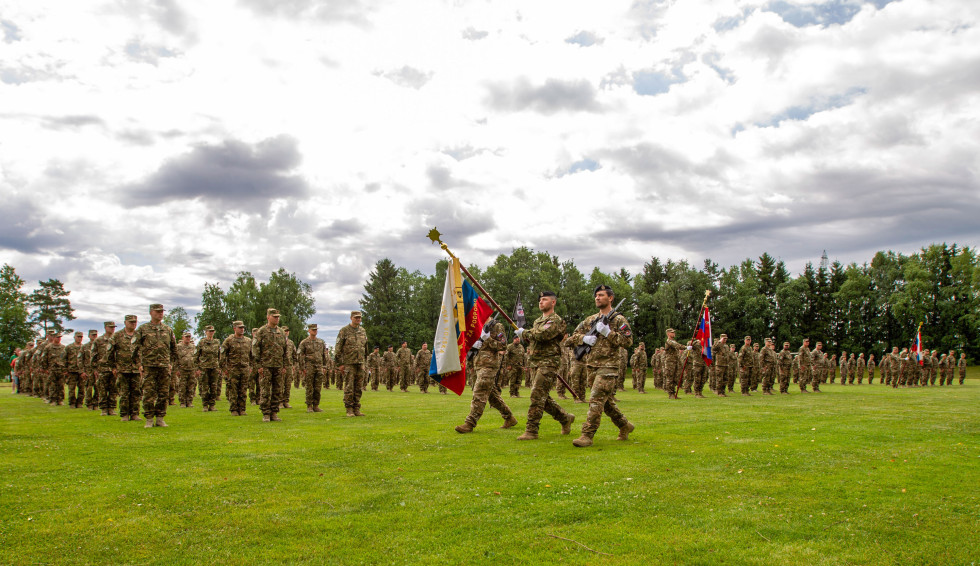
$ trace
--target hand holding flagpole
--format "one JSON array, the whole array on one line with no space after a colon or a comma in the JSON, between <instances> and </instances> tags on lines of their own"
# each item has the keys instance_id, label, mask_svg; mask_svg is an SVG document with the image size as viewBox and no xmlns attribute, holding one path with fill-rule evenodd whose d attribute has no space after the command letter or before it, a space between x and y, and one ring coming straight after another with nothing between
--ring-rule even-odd
<instances>
[{"instance_id":1,"label":"hand holding flagpole","mask_svg":"<svg viewBox=\"0 0 980 566\"><path fill-rule=\"evenodd\" d=\"M677 388L674 392L675 396L680 387L681 383L680 382L683 378L684 373L693 350L693 349L686 351L685 359L678 377ZM707 305L707 301L711 293L711 289L705 291L704 299L701 307L698 313L703 313L705 308ZM698 325L696 325L694 333L690 341L689 341L692 345L697 335L697 331Z\"/></svg>"}]
</instances>

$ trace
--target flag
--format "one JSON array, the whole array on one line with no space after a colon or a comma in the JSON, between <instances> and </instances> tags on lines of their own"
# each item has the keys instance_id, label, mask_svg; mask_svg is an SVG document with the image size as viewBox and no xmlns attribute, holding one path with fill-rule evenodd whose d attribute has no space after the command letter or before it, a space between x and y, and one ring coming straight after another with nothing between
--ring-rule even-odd
<instances>
[{"instance_id":1,"label":"flag","mask_svg":"<svg viewBox=\"0 0 980 566\"><path fill-rule=\"evenodd\" d=\"M917 332L913 349L916 355L917 362L920 366L923 365L922 346L921 325Z\"/></svg>"},{"instance_id":2,"label":"flag","mask_svg":"<svg viewBox=\"0 0 980 566\"><path fill-rule=\"evenodd\" d=\"M518 296L516 305L515 310L514 320L518 327L524 327L526 323L525 311L521 301L520 296Z\"/></svg>"},{"instance_id":3,"label":"flag","mask_svg":"<svg viewBox=\"0 0 980 566\"><path fill-rule=\"evenodd\" d=\"M434 340L433 355L430 363L429 374L433 379L459 395L465 390L466 353L480 337L484 323L492 313L492 308L480 298L471 284L462 279L458 260L454 258L447 273L441 309Z\"/></svg>"},{"instance_id":4,"label":"flag","mask_svg":"<svg viewBox=\"0 0 980 566\"><path fill-rule=\"evenodd\" d=\"M705 362L705 364L710 366L713 362L712 345L712 337L709 308L705 305L702 310L701 317L696 330L695 337L701 343L701 355Z\"/></svg>"}]
</instances>

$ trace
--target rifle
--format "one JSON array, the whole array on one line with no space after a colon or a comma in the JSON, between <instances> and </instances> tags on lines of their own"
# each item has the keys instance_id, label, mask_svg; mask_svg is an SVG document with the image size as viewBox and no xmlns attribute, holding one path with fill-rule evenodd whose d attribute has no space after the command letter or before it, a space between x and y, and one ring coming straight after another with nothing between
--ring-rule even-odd
<instances>
[{"instance_id":1,"label":"rifle","mask_svg":"<svg viewBox=\"0 0 980 566\"><path fill-rule=\"evenodd\" d=\"M599 317L594 320L589 330L585 336L594 336L598 335L598 331L596 330L597 324L601 321L607 325L619 314L618 310L621 305L625 302L626 298L624 298L607 314ZM574 353L577 360L581 361L591 350L593 346L583 343L576 346Z\"/></svg>"},{"instance_id":2,"label":"rifle","mask_svg":"<svg viewBox=\"0 0 980 566\"><path fill-rule=\"evenodd\" d=\"M500 312L495 312L494 316L490 319L486 321L483 327L483 332L489 332L493 328L493 324L495 323L498 316ZM471 347L467 354L467 363L472 362L479 350L479 348Z\"/></svg>"}]
</instances>

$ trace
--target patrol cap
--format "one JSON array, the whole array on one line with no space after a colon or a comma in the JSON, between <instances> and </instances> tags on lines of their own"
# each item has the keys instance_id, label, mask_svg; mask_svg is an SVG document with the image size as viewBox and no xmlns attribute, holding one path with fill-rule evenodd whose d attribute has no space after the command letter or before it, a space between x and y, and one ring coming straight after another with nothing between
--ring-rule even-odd
<instances>
[{"instance_id":1,"label":"patrol cap","mask_svg":"<svg viewBox=\"0 0 980 566\"><path fill-rule=\"evenodd\" d=\"M163 305L158 303L154 303L149 306L149 310L150 312L155 311L160 311L164 310L164 306Z\"/></svg>"},{"instance_id":2,"label":"patrol cap","mask_svg":"<svg viewBox=\"0 0 980 566\"><path fill-rule=\"evenodd\" d=\"M309 324L307 327L308 330L316 330L318 329L317 324Z\"/></svg>"},{"instance_id":3,"label":"patrol cap","mask_svg":"<svg viewBox=\"0 0 980 566\"><path fill-rule=\"evenodd\" d=\"M355 311L351 311L350 316L352 318L358 317L362 317L362 315L361 311L357 310L353 310Z\"/></svg>"},{"instance_id":4,"label":"patrol cap","mask_svg":"<svg viewBox=\"0 0 980 566\"><path fill-rule=\"evenodd\" d=\"M823 343L820 341L818 341L817 340L816 345L821 345L822 347Z\"/></svg>"},{"instance_id":5,"label":"patrol cap","mask_svg":"<svg viewBox=\"0 0 980 566\"><path fill-rule=\"evenodd\" d=\"M744 340L748 340L751 341L751 336L745 336Z\"/></svg>"},{"instance_id":6,"label":"patrol cap","mask_svg":"<svg viewBox=\"0 0 980 566\"><path fill-rule=\"evenodd\" d=\"M92 329L90 330L89 331L89 335L99 334L97 333L99 332L95 329Z\"/></svg>"},{"instance_id":7,"label":"patrol cap","mask_svg":"<svg viewBox=\"0 0 980 566\"><path fill-rule=\"evenodd\" d=\"M105 322L104 323L104 328L115 327L116 327L116 324L112 321L107 321Z\"/></svg>"},{"instance_id":8,"label":"patrol cap","mask_svg":"<svg viewBox=\"0 0 980 566\"><path fill-rule=\"evenodd\" d=\"M233 321L232 325L233 327L234 328L241 327L245 328L243 327L245 326L243 322L239 320L240 321Z\"/></svg>"},{"instance_id":9,"label":"patrol cap","mask_svg":"<svg viewBox=\"0 0 980 566\"><path fill-rule=\"evenodd\" d=\"M182 335L185 337L189 337L192 336L191 332L189 331L184 331Z\"/></svg>"},{"instance_id":10,"label":"patrol cap","mask_svg":"<svg viewBox=\"0 0 980 566\"><path fill-rule=\"evenodd\" d=\"M666 333L674 333L676 332L675 329L671 328L668 328L666 331Z\"/></svg>"},{"instance_id":11,"label":"patrol cap","mask_svg":"<svg viewBox=\"0 0 980 566\"><path fill-rule=\"evenodd\" d=\"M205 327L205 331L214 331L215 329L213 325L208 325Z\"/></svg>"},{"instance_id":12,"label":"patrol cap","mask_svg":"<svg viewBox=\"0 0 980 566\"><path fill-rule=\"evenodd\" d=\"M789 346L790 344L791 343L787 341L782 344L785 346Z\"/></svg>"},{"instance_id":13,"label":"patrol cap","mask_svg":"<svg viewBox=\"0 0 980 566\"><path fill-rule=\"evenodd\" d=\"M758 341L757 343L756 341L754 344L753 342L753 347L758 347L759 345Z\"/></svg>"},{"instance_id":14,"label":"patrol cap","mask_svg":"<svg viewBox=\"0 0 980 566\"><path fill-rule=\"evenodd\" d=\"M555 292L548 290L544 291L539 292L539 299L545 297L553 297L557 298L557 296Z\"/></svg>"},{"instance_id":15,"label":"patrol cap","mask_svg":"<svg viewBox=\"0 0 980 566\"><path fill-rule=\"evenodd\" d=\"M48 336L52 336L57 334L57 331L54 329L49 329L45 332Z\"/></svg>"},{"instance_id":16,"label":"patrol cap","mask_svg":"<svg viewBox=\"0 0 980 566\"><path fill-rule=\"evenodd\" d=\"M727 338L727 335L726 334L722 334L721 333L720 338Z\"/></svg>"},{"instance_id":17,"label":"patrol cap","mask_svg":"<svg viewBox=\"0 0 980 566\"><path fill-rule=\"evenodd\" d=\"M268 308L267 311L267 316L280 316L280 314L278 310L274 308Z\"/></svg>"},{"instance_id":18,"label":"patrol cap","mask_svg":"<svg viewBox=\"0 0 980 566\"><path fill-rule=\"evenodd\" d=\"M604 284L601 284L596 287L595 288L593 292L594 295L601 291L605 291L609 294L614 294L614 293L613 289L609 286Z\"/></svg>"},{"instance_id":19,"label":"patrol cap","mask_svg":"<svg viewBox=\"0 0 980 566\"><path fill-rule=\"evenodd\" d=\"M76 331L74 334L75 337L84 337L84 333L80 331Z\"/></svg>"},{"instance_id":20,"label":"patrol cap","mask_svg":"<svg viewBox=\"0 0 980 566\"><path fill-rule=\"evenodd\" d=\"M137 321L137 315L133 315L129 314L131 315L125 315L124 317L124 321L126 322L133 321Z\"/></svg>"}]
</instances>

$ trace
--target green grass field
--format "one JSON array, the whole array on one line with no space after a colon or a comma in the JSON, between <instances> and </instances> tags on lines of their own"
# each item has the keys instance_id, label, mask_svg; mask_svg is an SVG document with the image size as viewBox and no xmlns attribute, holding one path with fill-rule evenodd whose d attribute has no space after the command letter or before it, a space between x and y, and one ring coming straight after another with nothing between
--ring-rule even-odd
<instances>
[{"instance_id":1,"label":"green grass field","mask_svg":"<svg viewBox=\"0 0 980 566\"><path fill-rule=\"evenodd\" d=\"M489 407L474 434L460 435L452 430L468 413L469 396L367 391L362 400L366 418L346 419L338 390L324 391L321 414L284 409L282 423L263 423L255 406L244 419L231 417L223 399L214 413L171 407L165 428L149 429L83 409L49 406L36 399L0 392L0 562L15 564L195 564L324 563L349 564L975 564L980 560L980 371L973 367L966 386L898 390L879 385L854 387L825 385L823 395L764 396L669 400L662 392L620 394L620 406L637 428L627 443L614 441L617 431L605 417L591 449L573 448L587 406L561 401L578 418L570 436L560 436L557 422L544 420L539 441L519 442L528 404L526 388L521 399L506 399L522 424L503 431L498 413ZM293 406L303 406L302 392L293 390Z\"/></svg>"}]
</instances>

